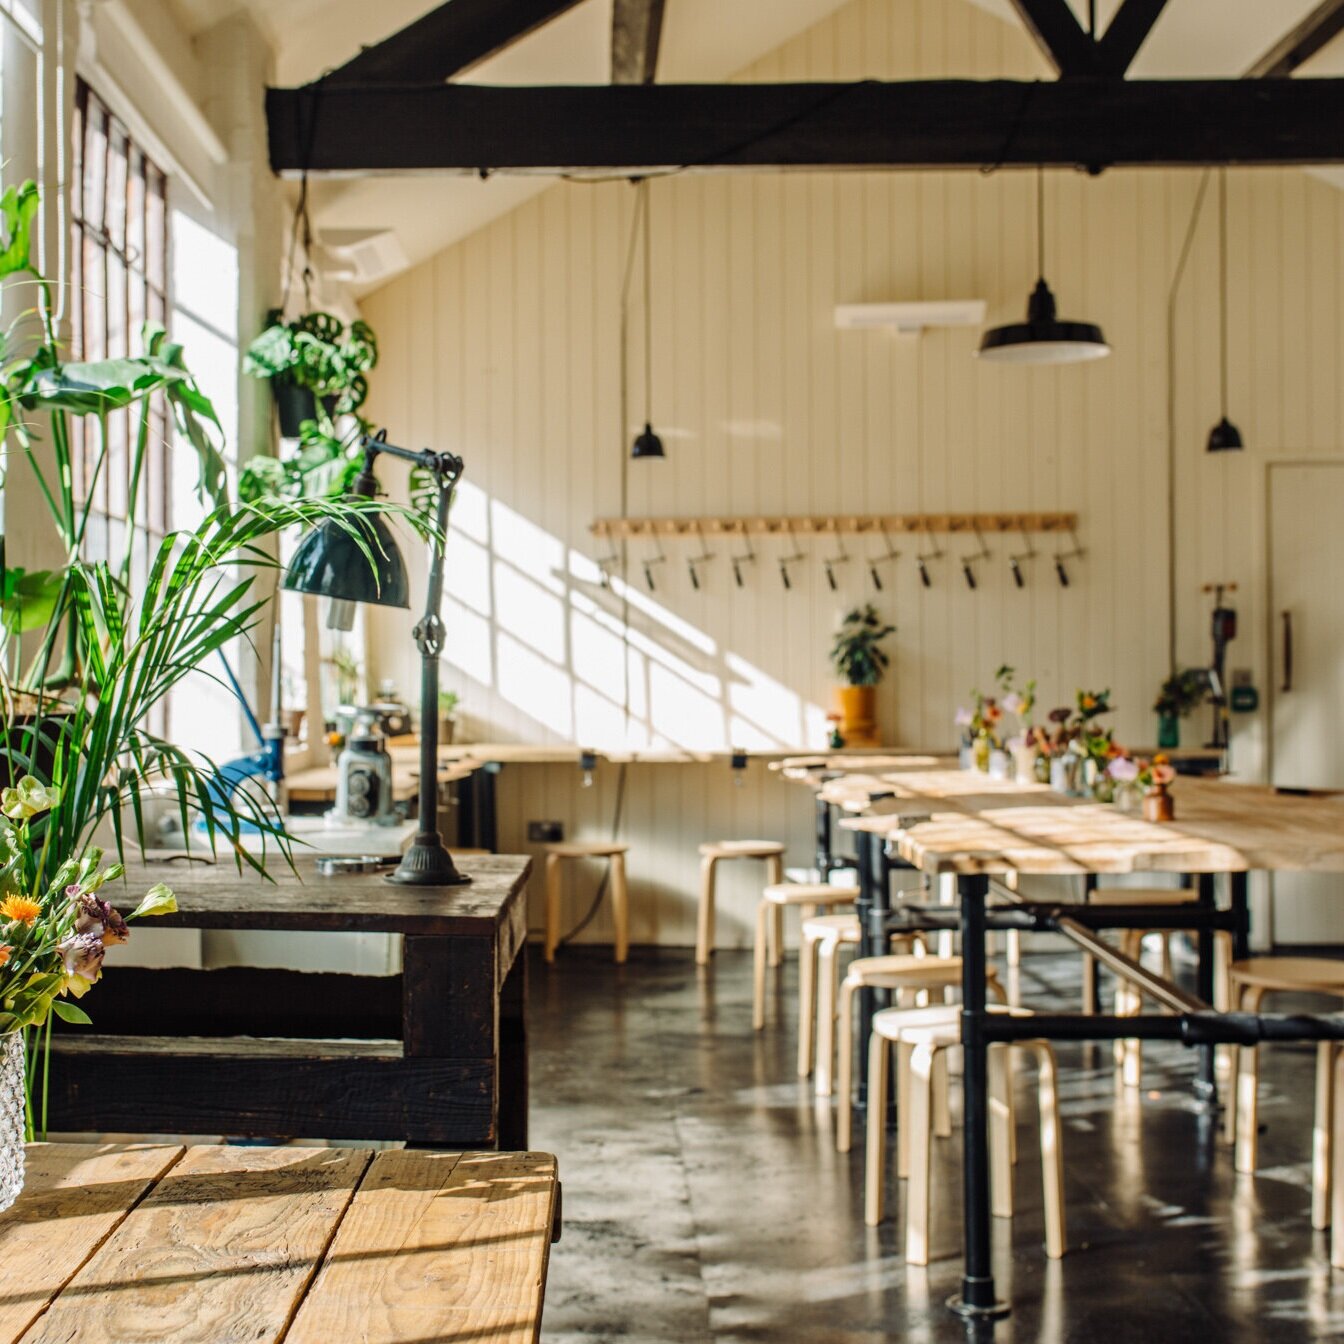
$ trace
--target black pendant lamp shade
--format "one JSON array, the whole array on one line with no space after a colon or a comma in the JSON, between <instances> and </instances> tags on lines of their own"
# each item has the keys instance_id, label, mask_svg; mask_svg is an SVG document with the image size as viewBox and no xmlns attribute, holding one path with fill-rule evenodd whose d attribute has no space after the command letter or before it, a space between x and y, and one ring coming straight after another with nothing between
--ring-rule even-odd
<instances>
[{"instance_id":1,"label":"black pendant lamp shade","mask_svg":"<svg viewBox=\"0 0 1344 1344\"><path fill-rule=\"evenodd\" d=\"M1220 364L1221 418L1210 432L1206 446L1208 452L1238 451L1245 448L1240 430L1229 420L1227 413L1228 389L1228 328L1227 317L1226 170L1222 169L1219 178L1219 257L1220 279Z\"/></svg>"},{"instance_id":2,"label":"black pendant lamp shade","mask_svg":"<svg viewBox=\"0 0 1344 1344\"><path fill-rule=\"evenodd\" d=\"M998 326L985 331L977 353L979 358L999 363L1058 364L1090 361L1108 356L1110 349L1099 326L1093 323L1061 320L1057 317L1056 300L1044 277L1044 207L1043 172L1038 170L1037 192L1038 260L1038 281L1028 300L1026 321Z\"/></svg>"},{"instance_id":3,"label":"black pendant lamp shade","mask_svg":"<svg viewBox=\"0 0 1344 1344\"><path fill-rule=\"evenodd\" d=\"M324 520L301 540L282 582L285 589L347 602L368 603L406 608L410 607L410 589L404 560L395 538L382 515L370 512L342 522ZM352 495L373 498L378 487L372 475L360 474L352 488Z\"/></svg>"},{"instance_id":4,"label":"black pendant lamp shade","mask_svg":"<svg viewBox=\"0 0 1344 1344\"><path fill-rule=\"evenodd\" d=\"M1111 352L1100 327L1090 322L1064 321L1057 319L1055 298L1044 278L1039 278L1028 302L1026 322L1001 325L985 331L978 353L980 358L996 362L1048 364L1081 362L1105 357Z\"/></svg>"},{"instance_id":5,"label":"black pendant lamp shade","mask_svg":"<svg viewBox=\"0 0 1344 1344\"><path fill-rule=\"evenodd\" d=\"M662 441L652 428L651 423L646 422L643 430L635 439L632 448L631 455L632 459L656 458L661 459L666 456Z\"/></svg>"},{"instance_id":6,"label":"black pendant lamp shade","mask_svg":"<svg viewBox=\"0 0 1344 1344\"><path fill-rule=\"evenodd\" d=\"M650 240L649 182L642 179L638 185L639 207L642 211L644 383L646 422L643 430L634 440L630 454L631 460L665 459L666 455L662 441L652 428L652 319L651 306L652 298Z\"/></svg>"}]
</instances>

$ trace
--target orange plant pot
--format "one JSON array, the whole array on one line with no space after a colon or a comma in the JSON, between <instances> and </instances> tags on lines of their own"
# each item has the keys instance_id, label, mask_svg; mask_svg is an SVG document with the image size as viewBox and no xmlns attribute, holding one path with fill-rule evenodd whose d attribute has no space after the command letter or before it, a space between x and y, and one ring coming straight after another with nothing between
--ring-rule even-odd
<instances>
[{"instance_id":1,"label":"orange plant pot","mask_svg":"<svg viewBox=\"0 0 1344 1344\"><path fill-rule=\"evenodd\" d=\"M875 715L876 688L872 686L841 686L835 688L835 707L841 718L840 731L848 747L877 747L880 743Z\"/></svg>"}]
</instances>

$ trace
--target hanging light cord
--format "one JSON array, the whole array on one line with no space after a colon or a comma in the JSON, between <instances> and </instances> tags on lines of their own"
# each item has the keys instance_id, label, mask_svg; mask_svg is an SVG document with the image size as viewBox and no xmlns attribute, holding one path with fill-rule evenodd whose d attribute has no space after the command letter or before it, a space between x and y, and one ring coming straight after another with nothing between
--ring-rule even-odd
<instances>
[{"instance_id":1,"label":"hanging light cord","mask_svg":"<svg viewBox=\"0 0 1344 1344\"><path fill-rule=\"evenodd\" d=\"M646 423L652 424L652 323L651 300L652 287L651 270L651 215L649 207L649 184L646 180L641 183L642 211L644 315L644 346Z\"/></svg>"},{"instance_id":2,"label":"hanging light cord","mask_svg":"<svg viewBox=\"0 0 1344 1344\"><path fill-rule=\"evenodd\" d=\"M1227 419L1228 399L1228 331L1227 308L1228 280L1227 257L1227 224L1226 169L1219 169L1219 260L1220 282L1220 370L1221 410L1223 419Z\"/></svg>"}]
</instances>

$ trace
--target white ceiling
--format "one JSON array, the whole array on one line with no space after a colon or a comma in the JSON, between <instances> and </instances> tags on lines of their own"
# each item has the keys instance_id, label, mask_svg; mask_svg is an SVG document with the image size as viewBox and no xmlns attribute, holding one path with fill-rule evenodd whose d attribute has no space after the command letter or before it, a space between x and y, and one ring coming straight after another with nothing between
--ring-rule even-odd
<instances>
[{"instance_id":1,"label":"white ceiling","mask_svg":"<svg viewBox=\"0 0 1344 1344\"><path fill-rule=\"evenodd\" d=\"M552 178L496 176L487 181L447 175L318 181L312 188L316 228L369 233L395 229L395 245L385 250L393 266L378 282L446 247L548 187ZM274 43L277 84L299 86L409 24L432 6L429 0L237 0L169 0L183 28L193 35L238 8L249 8ZM660 82L700 82L725 80L841 6L841 0L668 0L658 70ZM1170 0L1136 59L1131 74L1149 78L1238 76L1316 6L1317 0ZM612 0L583 0L576 7L470 72L467 81L498 84L606 83ZM1344 38L1340 36L1303 69L1302 74L1344 74ZM1009 0L969 0L1006 22L1021 27ZM1098 24L1103 28L1121 0L1097 0ZM1086 26L1087 0L1069 0ZM1342 170L1324 170L1323 176L1344 180Z\"/></svg>"}]
</instances>

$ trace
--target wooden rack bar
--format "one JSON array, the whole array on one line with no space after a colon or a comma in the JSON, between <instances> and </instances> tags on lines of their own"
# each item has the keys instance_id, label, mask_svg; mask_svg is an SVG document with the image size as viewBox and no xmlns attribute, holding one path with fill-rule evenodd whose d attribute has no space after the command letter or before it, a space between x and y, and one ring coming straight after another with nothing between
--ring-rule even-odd
<instances>
[{"instance_id":1,"label":"wooden rack bar","mask_svg":"<svg viewBox=\"0 0 1344 1344\"><path fill-rule=\"evenodd\" d=\"M644 536L791 535L854 533L1053 533L1077 531L1077 514L1057 512L1026 512L1018 513L970 513L708 517L605 518L593 521L590 530L596 537L631 538Z\"/></svg>"}]
</instances>

